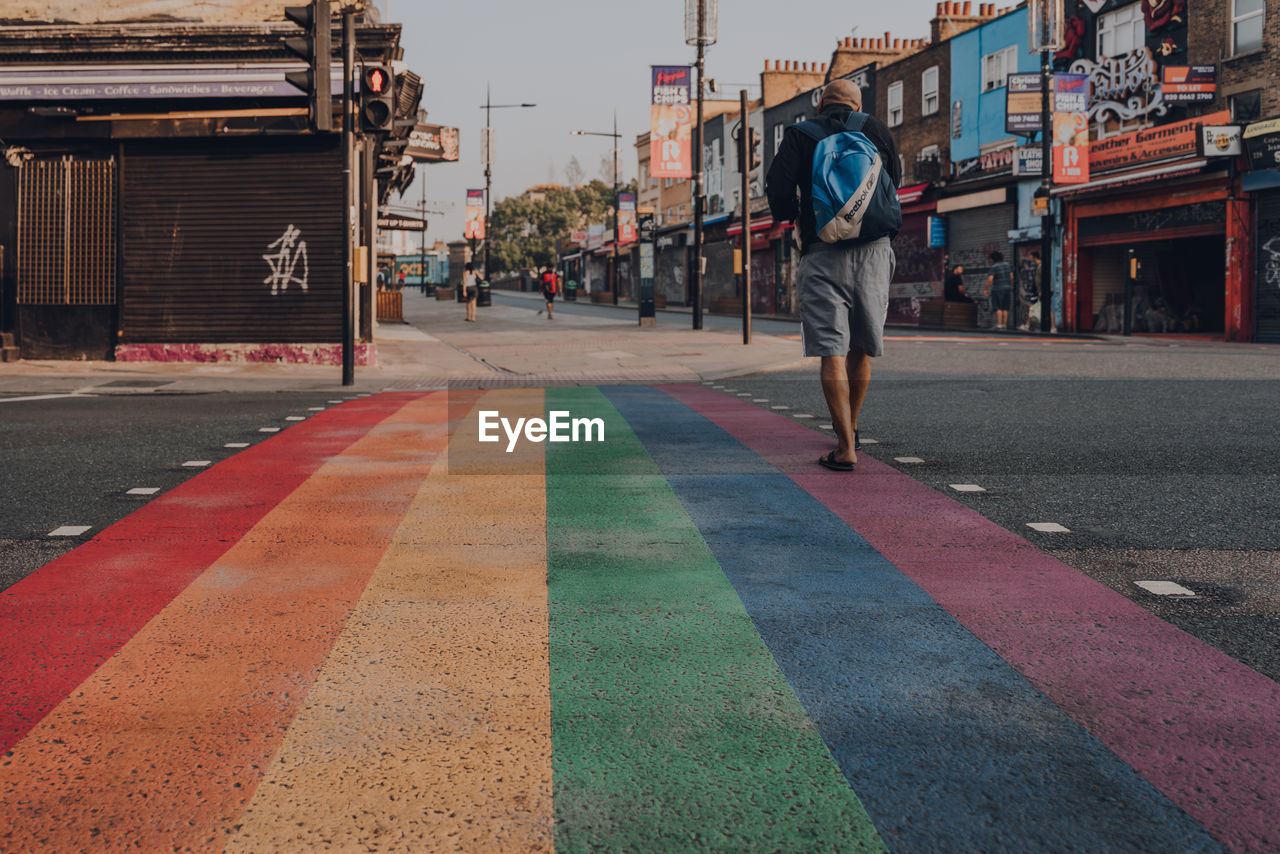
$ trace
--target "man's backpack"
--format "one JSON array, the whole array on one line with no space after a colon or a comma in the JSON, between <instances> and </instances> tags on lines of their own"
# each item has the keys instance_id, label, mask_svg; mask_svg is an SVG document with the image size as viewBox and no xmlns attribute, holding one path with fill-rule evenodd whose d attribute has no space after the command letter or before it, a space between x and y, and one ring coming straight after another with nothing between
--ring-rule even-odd
<instances>
[{"instance_id":1,"label":"man's backpack","mask_svg":"<svg viewBox=\"0 0 1280 854\"><path fill-rule=\"evenodd\" d=\"M557 278L554 273L545 273L543 276L543 281L542 285L544 290L550 294L556 294L558 289Z\"/></svg>"},{"instance_id":2,"label":"man's backpack","mask_svg":"<svg viewBox=\"0 0 1280 854\"><path fill-rule=\"evenodd\" d=\"M862 131L868 118L867 114L855 111L849 115L843 129L833 132L820 121L805 121L795 127L817 141L812 167L812 197L818 237L828 244L853 239L871 241L898 231L902 224L901 209L889 170L885 168L878 148Z\"/></svg>"}]
</instances>

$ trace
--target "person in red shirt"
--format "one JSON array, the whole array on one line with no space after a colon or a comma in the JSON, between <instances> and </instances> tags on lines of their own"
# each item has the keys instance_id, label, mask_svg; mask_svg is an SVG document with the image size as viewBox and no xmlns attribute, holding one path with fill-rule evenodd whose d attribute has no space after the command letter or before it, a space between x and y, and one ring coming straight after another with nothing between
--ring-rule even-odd
<instances>
[{"instance_id":1,"label":"person in red shirt","mask_svg":"<svg viewBox=\"0 0 1280 854\"><path fill-rule=\"evenodd\" d=\"M550 268L543 268L540 283L541 292L546 303L546 308L547 316L549 320L553 319L553 306L555 298L559 288L558 278L554 270Z\"/></svg>"}]
</instances>

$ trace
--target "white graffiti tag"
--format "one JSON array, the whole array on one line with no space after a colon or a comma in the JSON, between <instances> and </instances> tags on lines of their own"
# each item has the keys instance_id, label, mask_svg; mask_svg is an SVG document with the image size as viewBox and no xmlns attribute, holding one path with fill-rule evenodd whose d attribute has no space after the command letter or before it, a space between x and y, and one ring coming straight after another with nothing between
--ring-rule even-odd
<instances>
[{"instance_id":1,"label":"white graffiti tag","mask_svg":"<svg viewBox=\"0 0 1280 854\"><path fill-rule=\"evenodd\" d=\"M291 223L280 238L268 246L270 253L262 256L271 267L271 274L264 280L264 284L270 284L272 296L285 292L290 284L299 284L303 293L308 290L309 266L306 241L300 240L301 232ZM301 262L301 271L299 276L299 262Z\"/></svg>"},{"instance_id":2,"label":"white graffiti tag","mask_svg":"<svg viewBox=\"0 0 1280 854\"><path fill-rule=\"evenodd\" d=\"M1268 256L1264 263L1264 280L1267 285L1274 285L1280 289L1280 245L1280 235L1270 238L1262 247Z\"/></svg>"}]
</instances>

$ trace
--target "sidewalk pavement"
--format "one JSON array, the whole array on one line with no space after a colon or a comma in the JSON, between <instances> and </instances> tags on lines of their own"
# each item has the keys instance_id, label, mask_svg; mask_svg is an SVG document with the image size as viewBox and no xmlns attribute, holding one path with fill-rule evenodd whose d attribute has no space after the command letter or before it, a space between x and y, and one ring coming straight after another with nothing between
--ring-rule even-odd
<instances>
[{"instance_id":1,"label":"sidewalk pavement","mask_svg":"<svg viewBox=\"0 0 1280 854\"><path fill-rule=\"evenodd\" d=\"M657 327L640 328L632 315L604 318L559 314L551 321L529 308L495 305L479 309L477 323L466 323L462 304L424 297L415 289L404 290L404 323L381 323L375 332L378 365L355 367L356 391L439 388L458 382L488 386L532 386L709 380L798 365L804 361L797 338L755 334L751 345L743 346L739 333L712 329L696 331L661 318ZM165 393L232 391L324 390L341 386L340 365L213 363L24 361L5 365L0 372L0 395L136 392L148 388L162 388Z\"/></svg>"}]
</instances>

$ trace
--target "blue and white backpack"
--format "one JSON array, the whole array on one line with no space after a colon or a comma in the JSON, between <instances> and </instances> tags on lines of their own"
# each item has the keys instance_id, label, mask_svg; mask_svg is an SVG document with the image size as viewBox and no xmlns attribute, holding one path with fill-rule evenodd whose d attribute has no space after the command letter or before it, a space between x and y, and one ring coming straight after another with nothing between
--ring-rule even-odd
<instances>
[{"instance_id":1,"label":"blue and white backpack","mask_svg":"<svg viewBox=\"0 0 1280 854\"><path fill-rule=\"evenodd\" d=\"M897 232L903 223L896 189L888 170L884 168L878 147L862 132L868 118L867 114L855 111L850 114L843 129L833 133L820 121L804 121L795 127L817 141L812 168L812 200L817 223L818 237L828 244L853 239L869 241Z\"/></svg>"}]
</instances>

